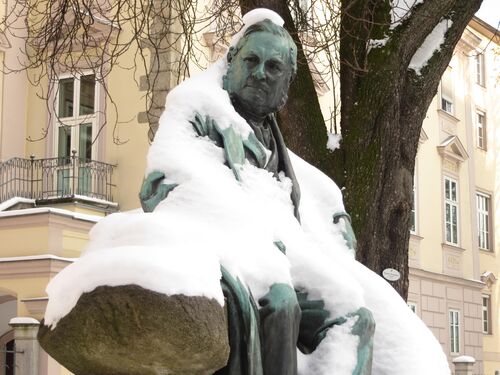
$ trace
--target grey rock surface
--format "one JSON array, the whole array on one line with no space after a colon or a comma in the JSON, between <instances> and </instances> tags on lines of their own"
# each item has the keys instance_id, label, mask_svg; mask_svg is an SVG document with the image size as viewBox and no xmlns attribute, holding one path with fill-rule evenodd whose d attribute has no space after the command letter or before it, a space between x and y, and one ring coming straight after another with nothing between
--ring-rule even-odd
<instances>
[{"instance_id":1,"label":"grey rock surface","mask_svg":"<svg viewBox=\"0 0 500 375\"><path fill-rule=\"evenodd\" d=\"M45 351L60 363L76 375L210 375L226 365L229 355L226 311L216 300L198 296L190 297L182 295L168 296L145 289L135 285L113 287L102 286L89 293L83 294L71 312L59 321L55 329L51 330L42 323L38 335L39 342Z\"/></svg>"}]
</instances>

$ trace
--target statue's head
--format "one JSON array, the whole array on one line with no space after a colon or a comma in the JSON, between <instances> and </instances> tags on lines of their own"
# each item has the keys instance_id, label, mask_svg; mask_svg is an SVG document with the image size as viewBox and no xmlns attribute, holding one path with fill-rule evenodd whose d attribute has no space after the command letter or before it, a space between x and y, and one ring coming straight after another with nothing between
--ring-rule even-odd
<instances>
[{"instance_id":1,"label":"statue's head","mask_svg":"<svg viewBox=\"0 0 500 375\"><path fill-rule=\"evenodd\" d=\"M230 48L227 55L228 69L223 82L224 89L228 91L233 104L240 114L247 119L260 120L269 114L277 111L286 103L288 88L297 70L297 48L291 37L285 29L266 19L248 27L236 46Z\"/></svg>"}]
</instances>

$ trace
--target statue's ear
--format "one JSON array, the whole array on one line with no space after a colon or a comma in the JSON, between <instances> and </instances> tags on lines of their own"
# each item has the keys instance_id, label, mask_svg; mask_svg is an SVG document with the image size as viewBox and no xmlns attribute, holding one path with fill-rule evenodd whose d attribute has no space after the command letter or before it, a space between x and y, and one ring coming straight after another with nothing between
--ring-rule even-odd
<instances>
[{"instance_id":1,"label":"statue's ear","mask_svg":"<svg viewBox=\"0 0 500 375\"><path fill-rule=\"evenodd\" d=\"M233 46L231 46L228 51L227 54L227 62L230 63L231 63L233 59L236 54L237 51L235 47Z\"/></svg>"}]
</instances>

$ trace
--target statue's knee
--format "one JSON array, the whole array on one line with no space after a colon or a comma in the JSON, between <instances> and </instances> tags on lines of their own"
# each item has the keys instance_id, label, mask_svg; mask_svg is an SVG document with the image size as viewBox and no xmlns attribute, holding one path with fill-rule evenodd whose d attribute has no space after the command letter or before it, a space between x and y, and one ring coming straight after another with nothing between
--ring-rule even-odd
<instances>
[{"instance_id":1,"label":"statue's knee","mask_svg":"<svg viewBox=\"0 0 500 375\"><path fill-rule=\"evenodd\" d=\"M295 319L300 320L301 311L296 294L293 288L286 284L273 284L267 294L258 300L261 312L261 316L266 317L270 314L293 316Z\"/></svg>"}]
</instances>

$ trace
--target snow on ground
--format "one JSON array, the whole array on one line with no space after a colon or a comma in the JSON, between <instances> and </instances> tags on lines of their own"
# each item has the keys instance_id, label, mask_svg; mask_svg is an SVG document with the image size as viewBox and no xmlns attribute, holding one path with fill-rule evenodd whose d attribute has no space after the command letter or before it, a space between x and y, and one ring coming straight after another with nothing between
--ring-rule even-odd
<instances>
[{"instance_id":1,"label":"snow on ground","mask_svg":"<svg viewBox=\"0 0 500 375\"><path fill-rule=\"evenodd\" d=\"M148 154L147 172L162 171L167 177L166 183L179 184L152 213L143 213L139 210L111 215L101 220L91 231L89 244L81 259L64 269L52 280L47 289L49 299L45 320L52 327L74 307L80 295L100 285L124 285L133 283L164 294L202 295L223 302L220 286L220 264L246 284L257 301L273 283L285 283L307 291L310 299L322 298L333 319L366 307L373 312L377 324L374 349L373 375L449 375L447 362L440 345L424 325L387 282L353 259L342 236L343 223L333 224L331 215L344 210L340 189L327 176L290 152L290 157L301 188L301 224L295 219L290 195L292 183L284 174L276 178L265 170L257 168L247 163L238 167L241 181L236 180L232 171L224 165L224 151L206 137L197 137L190 122L196 113L210 116L224 129L231 127L243 140L251 132L250 127L235 111L221 85L227 63L220 61L207 71L183 83L169 94L158 132ZM300 357L300 375L350 375L356 362L357 337L350 334L350 320L346 325L333 328L314 353ZM286 245L286 256L274 245L275 240Z\"/></svg>"},{"instance_id":2,"label":"snow on ground","mask_svg":"<svg viewBox=\"0 0 500 375\"><path fill-rule=\"evenodd\" d=\"M439 51L440 47L444 42L445 33L449 28L452 21L447 19L443 19L433 30L426 38L423 43L415 53L412 58L409 65L409 69L413 69L419 76L421 73L421 69L426 65L428 61L436 51Z\"/></svg>"}]
</instances>

